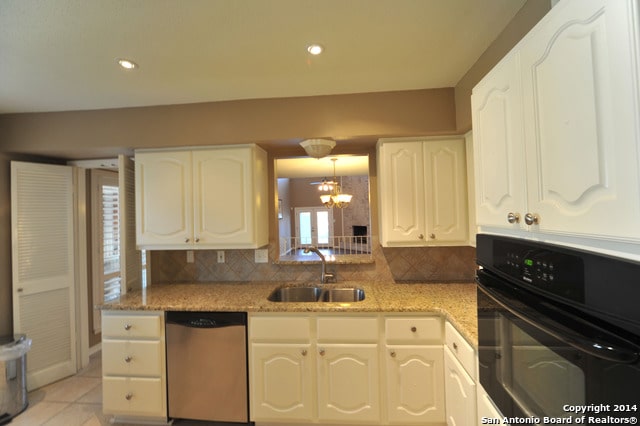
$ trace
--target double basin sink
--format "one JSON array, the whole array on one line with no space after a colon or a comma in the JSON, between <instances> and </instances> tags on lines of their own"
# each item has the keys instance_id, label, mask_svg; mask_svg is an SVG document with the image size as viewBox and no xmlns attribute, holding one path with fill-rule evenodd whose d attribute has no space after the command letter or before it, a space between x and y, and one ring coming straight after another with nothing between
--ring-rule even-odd
<instances>
[{"instance_id":1,"label":"double basin sink","mask_svg":"<svg viewBox=\"0 0 640 426\"><path fill-rule=\"evenodd\" d=\"M306 286L302 287L280 287L275 289L267 299L274 302L336 302L345 303L358 302L364 300L365 294L363 289L351 287L345 288L327 288L320 286Z\"/></svg>"}]
</instances>

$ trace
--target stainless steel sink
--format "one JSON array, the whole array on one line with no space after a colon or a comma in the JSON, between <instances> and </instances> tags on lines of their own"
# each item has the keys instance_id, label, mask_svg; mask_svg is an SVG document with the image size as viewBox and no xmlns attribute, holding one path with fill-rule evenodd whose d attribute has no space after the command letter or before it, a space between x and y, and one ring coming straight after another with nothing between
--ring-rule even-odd
<instances>
[{"instance_id":1,"label":"stainless steel sink","mask_svg":"<svg viewBox=\"0 0 640 426\"><path fill-rule=\"evenodd\" d=\"M317 302L323 289L318 287L282 287L274 290L271 294L268 299L275 302Z\"/></svg>"},{"instance_id":2,"label":"stainless steel sink","mask_svg":"<svg viewBox=\"0 0 640 426\"><path fill-rule=\"evenodd\" d=\"M303 287L280 287L275 289L267 299L274 302L340 302L344 303L361 301L365 299L365 294L364 290L357 288L326 288L315 286L307 286Z\"/></svg>"},{"instance_id":3,"label":"stainless steel sink","mask_svg":"<svg viewBox=\"0 0 640 426\"><path fill-rule=\"evenodd\" d=\"M356 302L364 300L365 296L364 290L357 288L334 288L324 290L321 295L321 301L326 302Z\"/></svg>"}]
</instances>

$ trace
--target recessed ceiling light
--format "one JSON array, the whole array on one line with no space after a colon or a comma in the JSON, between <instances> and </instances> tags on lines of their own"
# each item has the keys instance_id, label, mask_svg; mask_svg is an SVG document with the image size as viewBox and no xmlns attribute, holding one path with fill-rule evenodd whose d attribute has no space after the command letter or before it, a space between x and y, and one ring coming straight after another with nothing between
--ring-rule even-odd
<instances>
[{"instance_id":1,"label":"recessed ceiling light","mask_svg":"<svg viewBox=\"0 0 640 426\"><path fill-rule=\"evenodd\" d=\"M125 69L129 70L137 68L138 66L136 63L130 60L122 58L118 58L117 61L120 66Z\"/></svg>"},{"instance_id":2,"label":"recessed ceiling light","mask_svg":"<svg viewBox=\"0 0 640 426\"><path fill-rule=\"evenodd\" d=\"M322 53L323 49L323 48L321 45L317 44L312 44L307 47L307 51L311 54L314 55L318 55Z\"/></svg>"}]
</instances>

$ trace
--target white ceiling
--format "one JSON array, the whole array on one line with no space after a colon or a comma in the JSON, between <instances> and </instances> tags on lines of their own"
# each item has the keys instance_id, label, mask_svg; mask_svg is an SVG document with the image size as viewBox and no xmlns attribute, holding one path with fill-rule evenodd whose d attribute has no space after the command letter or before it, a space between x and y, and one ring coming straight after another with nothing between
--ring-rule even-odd
<instances>
[{"instance_id":1,"label":"white ceiling","mask_svg":"<svg viewBox=\"0 0 640 426\"><path fill-rule=\"evenodd\" d=\"M422 89L454 86L522 6L523 0L0 0L0 113L76 110L280 97ZM120 70L116 63L118 57L130 58L140 65L133 71ZM323 44L325 52L316 58L308 54L305 47L312 42Z\"/></svg>"}]
</instances>

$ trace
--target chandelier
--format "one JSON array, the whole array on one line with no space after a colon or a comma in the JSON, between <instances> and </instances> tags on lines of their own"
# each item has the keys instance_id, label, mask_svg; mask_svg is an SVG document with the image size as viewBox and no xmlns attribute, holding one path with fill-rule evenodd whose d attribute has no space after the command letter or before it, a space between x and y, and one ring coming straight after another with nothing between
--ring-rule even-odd
<instances>
[{"instance_id":1,"label":"chandelier","mask_svg":"<svg viewBox=\"0 0 640 426\"><path fill-rule=\"evenodd\" d=\"M352 198L352 195L343 193L341 191L341 187L336 178L336 174L335 170L337 158L332 158L334 175L333 180L325 186L323 185L319 188L325 188L330 191L330 193L321 195L320 198L324 206L328 208L338 207L339 208L344 208L348 206Z\"/></svg>"}]
</instances>

